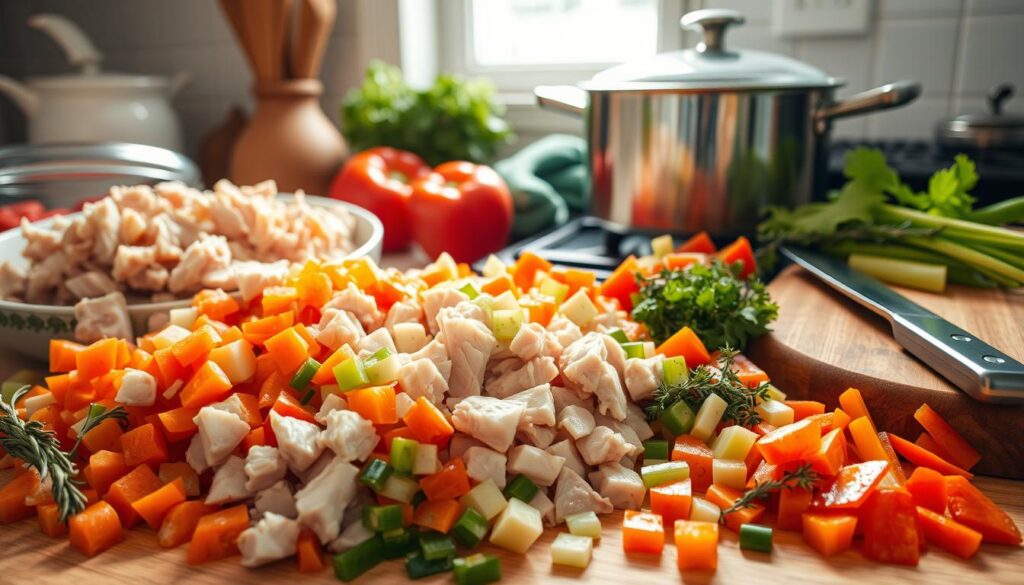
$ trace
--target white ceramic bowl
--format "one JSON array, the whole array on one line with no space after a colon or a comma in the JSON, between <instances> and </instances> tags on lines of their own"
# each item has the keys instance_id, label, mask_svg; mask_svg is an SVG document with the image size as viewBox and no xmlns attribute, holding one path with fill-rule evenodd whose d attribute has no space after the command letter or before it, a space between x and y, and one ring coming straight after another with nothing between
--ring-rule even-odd
<instances>
[{"instance_id":1,"label":"white ceramic bowl","mask_svg":"<svg viewBox=\"0 0 1024 585\"><path fill-rule=\"evenodd\" d=\"M48 347L51 339L73 339L75 322L73 306L40 305L0 300L0 350L11 351L45 362L48 358ZM383 235L383 225L375 215L363 208L349 203L317 196L306 196L306 201L312 206L346 208L355 218L354 243L356 247L348 256L352 258L368 257L379 263L381 258ZM166 302L131 304L128 309L135 335L141 335L147 333L147 322L151 315L190 305L190 298ZM19 228L0 233L0 261L10 261L23 268L29 263L21 254L26 244ZM54 220L46 219L34 225L47 226ZM279 198L291 199L291 194L280 194ZM71 214L64 217L73 218L80 214Z\"/></svg>"}]
</instances>

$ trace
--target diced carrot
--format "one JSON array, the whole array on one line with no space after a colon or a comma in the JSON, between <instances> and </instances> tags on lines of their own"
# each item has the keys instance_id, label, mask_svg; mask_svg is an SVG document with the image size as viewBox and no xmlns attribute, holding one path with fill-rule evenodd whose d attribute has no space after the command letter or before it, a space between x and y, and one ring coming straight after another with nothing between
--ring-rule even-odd
<instances>
[{"instance_id":1,"label":"diced carrot","mask_svg":"<svg viewBox=\"0 0 1024 585\"><path fill-rule=\"evenodd\" d=\"M565 270L564 283L569 286L569 290L565 298L569 298L579 290L584 289L591 291L595 285L596 277L595 272L588 270L583 270L575 268L569 268Z\"/></svg>"},{"instance_id":2,"label":"diced carrot","mask_svg":"<svg viewBox=\"0 0 1024 585\"><path fill-rule=\"evenodd\" d=\"M966 559L973 557L978 551L983 538L981 533L927 508L918 505L917 512L920 526L926 540L953 554Z\"/></svg>"},{"instance_id":3,"label":"diced carrot","mask_svg":"<svg viewBox=\"0 0 1024 585\"><path fill-rule=\"evenodd\" d=\"M380 450L384 452L389 452L392 442L396 437L400 437L410 439L415 439L415 437L409 428L405 426L398 426L389 430L384 433L381 441L377 444L376 449Z\"/></svg>"},{"instance_id":4,"label":"diced carrot","mask_svg":"<svg viewBox=\"0 0 1024 585\"><path fill-rule=\"evenodd\" d=\"M287 416L308 422L316 424L316 420L312 412L311 412L288 392L281 392L273 405L272 410L283 416Z\"/></svg>"},{"instance_id":5,"label":"diced carrot","mask_svg":"<svg viewBox=\"0 0 1024 585\"><path fill-rule=\"evenodd\" d=\"M650 488L650 511L662 517L666 525L673 526L677 520L684 520L689 518L692 501L692 483L690 478L683 480Z\"/></svg>"},{"instance_id":6,"label":"diced carrot","mask_svg":"<svg viewBox=\"0 0 1024 585\"><path fill-rule=\"evenodd\" d=\"M232 384L226 374L215 362L205 361L179 393L181 403L183 407L198 409L208 404L222 400L231 392Z\"/></svg>"},{"instance_id":7,"label":"diced carrot","mask_svg":"<svg viewBox=\"0 0 1024 585\"><path fill-rule=\"evenodd\" d=\"M719 537L718 523L682 520L675 523L674 528L674 540L677 552L677 567L682 570L715 570L717 566L717 548Z\"/></svg>"},{"instance_id":8,"label":"diced carrot","mask_svg":"<svg viewBox=\"0 0 1024 585\"><path fill-rule=\"evenodd\" d=\"M390 280L383 279L376 282L370 290L366 291L374 297L379 309L384 312L388 311L392 306L403 299L408 295L406 291L400 284Z\"/></svg>"},{"instance_id":9,"label":"diced carrot","mask_svg":"<svg viewBox=\"0 0 1024 585\"><path fill-rule=\"evenodd\" d=\"M75 354L76 367L79 377L85 380L91 380L106 373L115 368L118 349L117 338L107 338L96 342L82 349Z\"/></svg>"},{"instance_id":10,"label":"diced carrot","mask_svg":"<svg viewBox=\"0 0 1024 585\"><path fill-rule=\"evenodd\" d=\"M217 560L238 554L237 540L239 535L250 526L248 510L246 504L242 504L203 516L198 520L189 545L187 559L189 564L196 565L211 561Z\"/></svg>"},{"instance_id":11,"label":"diced carrot","mask_svg":"<svg viewBox=\"0 0 1024 585\"><path fill-rule=\"evenodd\" d=\"M276 365L274 370L261 384L258 395L258 408L263 409L270 408L277 402L278 396L288 388L289 379L283 374L276 370Z\"/></svg>"},{"instance_id":12,"label":"diced carrot","mask_svg":"<svg viewBox=\"0 0 1024 585\"><path fill-rule=\"evenodd\" d=\"M268 338L281 332L293 326L295 321L295 315L293 311L286 311L279 314L252 321L242 323L242 330L244 338L253 344L262 346Z\"/></svg>"},{"instance_id":13,"label":"diced carrot","mask_svg":"<svg viewBox=\"0 0 1024 585\"><path fill-rule=\"evenodd\" d=\"M682 435L676 438L671 455L671 461L685 461L689 467L693 491L703 492L711 485L712 481L713 452L703 441L690 435Z\"/></svg>"},{"instance_id":14,"label":"diced carrot","mask_svg":"<svg viewBox=\"0 0 1024 585\"><path fill-rule=\"evenodd\" d=\"M683 253L689 252L705 254L709 255L717 252L717 248L706 231L701 231L690 238L676 248L676 252Z\"/></svg>"},{"instance_id":15,"label":"diced carrot","mask_svg":"<svg viewBox=\"0 0 1024 585\"><path fill-rule=\"evenodd\" d=\"M62 405L64 404L66 395L70 386L70 376L67 374L60 374L47 377L44 380L47 387L53 395L57 404Z\"/></svg>"},{"instance_id":16,"label":"diced carrot","mask_svg":"<svg viewBox=\"0 0 1024 585\"><path fill-rule=\"evenodd\" d=\"M871 418L862 395L858 389L850 387L839 396L840 407L853 419L865 417L871 420Z\"/></svg>"},{"instance_id":17,"label":"diced carrot","mask_svg":"<svg viewBox=\"0 0 1024 585\"><path fill-rule=\"evenodd\" d=\"M802 516L802 529L804 541L810 546L826 557L835 555L849 549L852 545L858 517L854 515L840 515L805 512Z\"/></svg>"},{"instance_id":18,"label":"diced carrot","mask_svg":"<svg viewBox=\"0 0 1024 585\"><path fill-rule=\"evenodd\" d=\"M924 404L915 412L914 417L921 425L944 449L951 457L950 462L968 471L981 460L981 455L950 425L935 411L929 405Z\"/></svg>"},{"instance_id":19,"label":"diced carrot","mask_svg":"<svg viewBox=\"0 0 1024 585\"><path fill-rule=\"evenodd\" d=\"M57 373L69 372L77 368L76 356L85 346L72 341L59 339L51 339L49 347L49 371Z\"/></svg>"},{"instance_id":20,"label":"diced carrot","mask_svg":"<svg viewBox=\"0 0 1024 585\"><path fill-rule=\"evenodd\" d=\"M39 475L33 468L16 476L0 489L0 524L9 524L31 516L34 510L24 502L26 497L37 490L40 484Z\"/></svg>"},{"instance_id":21,"label":"diced carrot","mask_svg":"<svg viewBox=\"0 0 1024 585\"><path fill-rule=\"evenodd\" d=\"M825 406L822 402L807 400L785 400L784 403L794 410L794 422L815 415L823 414L825 410Z\"/></svg>"},{"instance_id":22,"label":"diced carrot","mask_svg":"<svg viewBox=\"0 0 1024 585\"><path fill-rule=\"evenodd\" d=\"M461 512L461 507L456 499L442 499L440 500L427 500L417 505L413 518L413 524L442 533L448 533L458 518Z\"/></svg>"},{"instance_id":23,"label":"diced carrot","mask_svg":"<svg viewBox=\"0 0 1024 585\"><path fill-rule=\"evenodd\" d=\"M142 464L157 465L168 460L168 455L166 443L162 434L153 424L146 424L137 427L125 433L121 436L122 451L124 455L126 466L133 467Z\"/></svg>"},{"instance_id":24,"label":"diced carrot","mask_svg":"<svg viewBox=\"0 0 1024 585\"><path fill-rule=\"evenodd\" d=\"M447 462L439 472L422 477L419 483L427 499L433 501L451 499L456 499L470 490L469 478L464 463L460 457Z\"/></svg>"},{"instance_id":25,"label":"diced carrot","mask_svg":"<svg viewBox=\"0 0 1024 585\"><path fill-rule=\"evenodd\" d=\"M952 458L940 444L925 431L918 435L918 437L915 441L915 444L929 451L944 460L948 462L952 461Z\"/></svg>"},{"instance_id":26,"label":"diced carrot","mask_svg":"<svg viewBox=\"0 0 1024 585\"><path fill-rule=\"evenodd\" d=\"M296 331L308 345L308 354L313 357L319 357L322 350L322 346L316 340L312 333L307 328L303 323L299 323L294 326ZM319 319L314 320L318 321Z\"/></svg>"},{"instance_id":27,"label":"diced carrot","mask_svg":"<svg viewBox=\"0 0 1024 585\"><path fill-rule=\"evenodd\" d=\"M392 424L398 422L395 390L392 386L378 386L349 391L345 394L349 409L375 424L381 425Z\"/></svg>"},{"instance_id":28,"label":"diced carrot","mask_svg":"<svg viewBox=\"0 0 1024 585\"><path fill-rule=\"evenodd\" d=\"M877 460L848 465L844 466L830 483L823 487L820 494L812 503L812 508L839 509L853 509L861 507L864 502L889 469L889 462L884 460Z\"/></svg>"},{"instance_id":29,"label":"diced carrot","mask_svg":"<svg viewBox=\"0 0 1024 585\"><path fill-rule=\"evenodd\" d=\"M132 506L133 502L159 489L162 485L161 481L148 465L143 464L137 467L113 483L103 497L117 512L122 524L129 529L139 521L139 516Z\"/></svg>"},{"instance_id":30,"label":"diced carrot","mask_svg":"<svg viewBox=\"0 0 1024 585\"><path fill-rule=\"evenodd\" d=\"M115 362L115 369L123 369L128 366L131 362L132 349L126 340L122 339L118 339L117 348L117 352Z\"/></svg>"},{"instance_id":31,"label":"diced carrot","mask_svg":"<svg viewBox=\"0 0 1024 585\"><path fill-rule=\"evenodd\" d=\"M241 329L237 326L234 325L227 328L224 332L220 333L222 340L222 346L239 340L244 340Z\"/></svg>"},{"instance_id":32,"label":"diced carrot","mask_svg":"<svg viewBox=\"0 0 1024 585\"><path fill-rule=\"evenodd\" d=\"M661 259L663 266L669 270L682 270L691 265L702 263L707 256L701 253L687 252L676 252L664 255Z\"/></svg>"},{"instance_id":33,"label":"diced carrot","mask_svg":"<svg viewBox=\"0 0 1024 585\"><path fill-rule=\"evenodd\" d=\"M635 510L625 510L622 525L622 541L624 553L661 554L664 547L665 539L663 519L661 515L654 513Z\"/></svg>"},{"instance_id":34,"label":"diced carrot","mask_svg":"<svg viewBox=\"0 0 1024 585\"><path fill-rule=\"evenodd\" d=\"M944 475L961 475L967 478L972 478L973 474L945 460L933 453L892 433L888 433L888 437L895 451L912 463L918 466L932 469Z\"/></svg>"},{"instance_id":35,"label":"diced carrot","mask_svg":"<svg viewBox=\"0 0 1024 585\"><path fill-rule=\"evenodd\" d=\"M806 462L811 464L814 471L824 475L834 476L845 463L847 450L845 436L842 428L834 428L822 437L819 449L810 454L806 455Z\"/></svg>"},{"instance_id":36,"label":"diced carrot","mask_svg":"<svg viewBox=\"0 0 1024 585\"><path fill-rule=\"evenodd\" d=\"M159 529L165 517L171 508L185 501L186 497L184 483L181 478L177 478L154 491L132 502L132 506L135 511L154 531Z\"/></svg>"},{"instance_id":37,"label":"diced carrot","mask_svg":"<svg viewBox=\"0 0 1024 585\"><path fill-rule=\"evenodd\" d=\"M848 426L852 419L842 408L838 407L833 412L832 429L837 429L845 430Z\"/></svg>"},{"instance_id":38,"label":"diced carrot","mask_svg":"<svg viewBox=\"0 0 1024 585\"><path fill-rule=\"evenodd\" d=\"M129 472L129 468L122 453L100 450L91 454L89 461L89 485L101 495L105 495L113 483Z\"/></svg>"},{"instance_id":39,"label":"diced carrot","mask_svg":"<svg viewBox=\"0 0 1024 585\"><path fill-rule=\"evenodd\" d=\"M752 477L764 462L763 457L758 449L754 448L750 448L744 462L747 472L748 479Z\"/></svg>"},{"instance_id":40,"label":"diced carrot","mask_svg":"<svg viewBox=\"0 0 1024 585\"><path fill-rule=\"evenodd\" d=\"M164 518L157 535L158 544L164 548L174 548L191 540L196 527L201 517L217 512L217 507L208 505L199 500L180 502L169 510Z\"/></svg>"},{"instance_id":41,"label":"diced carrot","mask_svg":"<svg viewBox=\"0 0 1024 585\"><path fill-rule=\"evenodd\" d=\"M186 381L188 378L190 371L181 365L173 354L172 347L167 347L153 352L153 357L160 375L159 377L160 387L166 388L178 380Z\"/></svg>"},{"instance_id":42,"label":"diced carrot","mask_svg":"<svg viewBox=\"0 0 1024 585\"><path fill-rule=\"evenodd\" d=\"M617 299L624 311L632 311L632 304L631 295L639 290L635 275L639 269L637 259L631 255L622 262L614 271L600 286L599 291L602 296ZM687 361L688 366L696 366Z\"/></svg>"},{"instance_id":43,"label":"diced carrot","mask_svg":"<svg viewBox=\"0 0 1024 585\"><path fill-rule=\"evenodd\" d=\"M47 536L51 538L58 538L67 534L68 530L66 523L60 521L59 514L59 506L55 503L38 504L36 507L37 516L41 531Z\"/></svg>"},{"instance_id":44,"label":"diced carrot","mask_svg":"<svg viewBox=\"0 0 1024 585\"><path fill-rule=\"evenodd\" d=\"M867 417L862 416L851 421L848 426L848 429L859 454L864 461L875 460L882 460L887 461L888 457L878 438L876 430L871 420Z\"/></svg>"},{"instance_id":45,"label":"diced carrot","mask_svg":"<svg viewBox=\"0 0 1024 585\"><path fill-rule=\"evenodd\" d=\"M810 490L800 488L795 485L786 489L782 489L779 493L778 513L776 527L783 530L800 531L802 527L801 515L808 510L812 499L812 494Z\"/></svg>"},{"instance_id":46,"label":"diced carrot","mask_svg":"<svg viewBox=\"0 0 1024 585\"><path fill-rule=\"evenodd\" d=\"M901 486L905 484L906 480L906 476L902 468L902 466L890 440L890 435L886 432L880 432L876 434L881 445L886 459L890 464L890 469L889 474L896 484Z\"/></svg>"},{"instance_id":47,"label":"diced carrot","mask_svg":"<svg viewBox=\"0 0 1024 585\"><path fill-rule=\"evenodd\" d=\"M757 271L757 267L754 253L750 242L745 236L740 236L737 240L723 248L717 254L718 258L728 265L738 263L742 264L739 276L744 279Z\"/></svg>"},{"instance_id":48,"label":"diced carrot","mask_svg":"<svg viewBox=\"0 0 1024 585\"><path fill-rule=\"evenodd\" d=\"M226 292L220 289L205 289L194 295L192 302L192 306L198 309L199 313L217 321L225 321L228 317L237 313L240 309L238 302Z\"/></svg>"},{"instance_id":49,"label":"diced carrot","mask_svg":"<svg viewBox=\"0 0 1024 585\"><path fill-rule=\"evenodd\" d=\"M688 327L683 327L655 349L656 353L668 357L682 356L685 360L687 367L691 368L711 362L711 358L706 348L693 330Z\"/></svg>"},{"instance_id":50,"label":"diced carrot","mask_svg":"<svg viewBox=\"0 0 1024 585\"><path fill-rule=\"evenodd\" d=\"M414 438L422 443L428 443L445 446L455 430L438 408L425 397L421 395L408 410L403 418Z\"/></svg>"},{"instance_id":51,"label":"diced carrot","mask_svg":"<svg viewBox=\"0 0 1024 585\"><path fill-rule=\"evenodd\" d=\"M215 348L220 344L222 340L219 334L210 325L204 325L186 337L176 342L171 348L172 353L181 365L187 367L204 358Z\"/></svg>"},{"instance_id":52,"label":"diced carrot","mask_svg":"<svg viewBox=\"0 0 1024 585\"><path fill-rule=\"evenodd\" d=\"M758 439L756 446L761 452L765 460L770 463L779 464L785 463L799 459L806 453L817 451L821 444L821 434L819 421L811 419L806 419L780 427Z\"/></svg>"},{"instance_id":53,"label":"diced carrot","mask_svg":"<svg viewBox=\"0 0 1024 585\"><path fill-rule=\"evenodd\" d=\"M282 374L289 374L293 372L304 362L309 358L309 345L298 332L295 327L291 327L267 339L264 344L268 352L271 356Z\"/></svg>"},{"instance_id":54,"label":"diced carrot","mask_svg":"<svg viewBox=\"0 0 1024 585\"><path fill-rule=\"evenodd\" d=\"M732 364L732 369L736 374L739 381L749 388L756 388L761 384L769 381L768 375L748 358L742 354L736 354L733 359ZM718 363L717 355L712 357L712 361Z\"/></svg>"},{"instance_id":55,"label":"diced carrot","mask_svg":"<svg viewBox=\"0 0 1024 585\"><path fill-rule=\"evenodd\" d=\"M322 272L316 272L303 275L296 281L295 286L298 296L298 300L300 308L308 306L319 308L325 305L332 295L332 283L330 277L326 274Z\"/></svg>"},{"instance_id":56,"label":"diced carrot","mask_svg":"<svg viewBox=\"0 0 1024 585\"><path fill-rule=\"evenodd\" d=\"M90 506L78 514L71 517L68 525L70 544L79 550L87 556L91 557L113 546L123 540L123 529L117 513L109 503L101 501Z\"/></svg>"},{"instance_id":57,"label":"diced carrot","mask_svg":"<svg viewBox=\"0 0 1024 585\"><path fill-rule=\"evenodd\" d=\"M761 519L765 512L764 506L755 503L748 507L739 509L724 516L726 526L735 532L739 532L740 528L743 524L754 523ZM706 499L723 510L730 508L743 494L739 491L725 486L713 485L706 492Z\"/></svg>"},{"instance_id":58,"label":"diced carrot","mask_svg":"<svg viewBox=\"0 0 1024 585\"><path fill-rule=\"evenodd\" d=\"M984 542L1009 545L1019 545L1022 541L1021 533L1012 519L990 499L981 492L962 475L946 476L947 502L950 514L954 520L981 533Z\"/></svg>"},{"instance_id":59,"label":"diced carrot","mask_svg":"<svg viewBox=\"0 0 1024 585\"><path fill-rule=\"evenodd\" d=\"M137 348L132 351L131 360L127 367L138 370L147 371L154 359L151 353L141 349Z\"/></svg>"},{"instance_id":60,"label":"diced carrot","mask_svg":"<svg viewBox=\"0 0 1024 585\"><path fill-rule=\"evenodd\" d=\"M262 426L261 426L251 430L249 434L243 439L242 444L243 452L247 453L254 446L267 446L268 444L266 437L266 429Z\"/></svg>"},{"instance_id":61,"label":"diced carrot","mask_svg":"<svg viewBox=\"0 0 1024 585\"><path fill-rule=\"evenodd\" d=\"M520 254L513 267L514 281L517 286L525 292L532 288L535 283L537 272L547 272L551 270L552 266L550 262L530 251L525 251Z\"/></svg>"},{"instance_id":62,"label":"diced carrot","mask_svg":"<svg viewBox=\"0 0 1024 585\"><path fill-rule=\"evenodd\" d=\"M86 433L82 438L82 444L91 454L103 450L122 452L122 447L121 439L124 434L118 421L111 419L105 419Z\"/></svg>"},{"instance_id":63,"label":"diced carrot","mask_svg":"<svg viewBox=\"0 0 1024 585\"><path fill-rule=\"evenodd\" d=\"M165 485L179 479L181 480L186 497L198 497L200 494L200 484L198 475L194 469L186 462L170 462L162 463L159 467L158 474L159 478Z\"/></svg>"},{"instance_id":64,"label":"diced carrot","mask_svg":"<svg viewBox=\"0 0 1024 585\"><path fill-rule=\"evenodd\" d=\"M296 546L296 552L298 569L300 573L313 573L320 572L324 569L325 565L322 554L319 541L314 532L308 529L304 528L299 535Z\"/></svg>"},{"instance_id":65,"label":"diced carrot","mask_svg":"<svg viewBox=\"0 0 1024 585\"><path fill-rule=\"evenodd\" d=\"M333 368L352 356L352 351L347 345L343 345L331 354L321 365L310 382L315 385L320 385L334 383L335 379Z\"/></svg>"},{"instance_id":66,"label":"diced carrot","mask_svg":"<svg viewBox=\"0 0 1024 585\"><path fill-rule=\"evenodd\" d=\"M947 504L947 490L944 476L939 472L927 467L917 467L908 479L905 486L911 494L916 506L926 508L940 514L944 514Z\"/></svg>"},{"instance_id":67,"label":"diced carrot","mask_svg":"<svg viewBox=\"0 0 1024 585\"><path fill-rule=\"evenodd\" d=\"M198 432L198 428L193 420L198 413L198 408L179 407L175 409L164 411L157 414L164 434L167 440L173 443L187 439L193 436Z\"/></svg>"},{"instance_id":68,"label":"diced carrot","mask_svg":"<svg viewBox=\"0 0 1024 585\"><path fill-rule=\"evenodd\" d=\"M903 489L879 488L870 495L860 510L859 522L863 524L864 543L863 552L867 558L882 562L909 565L917 565L920 557L919 538L916 516L916 508L909 493Z\"/></svg>"}]
</instances>

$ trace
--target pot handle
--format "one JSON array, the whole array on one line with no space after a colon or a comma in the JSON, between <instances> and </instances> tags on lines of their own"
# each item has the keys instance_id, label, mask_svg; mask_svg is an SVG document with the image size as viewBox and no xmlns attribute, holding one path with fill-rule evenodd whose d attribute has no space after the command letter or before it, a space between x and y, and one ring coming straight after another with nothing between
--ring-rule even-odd
<instances>
[{"instance_id":1,"label":"pot handle","mask_svg":"<svg viewBox=\"0 0 1024 585\"><path fill-rule=\"evenodd\" d=\"M821 107L815 113L815 122L819 132L823 132L828 127L828 123L833 120L903 106L913 101L920 95L921 87L919 82L907 80L902 80L861 92L841 101Z\"/></svg>"},{"instance_id":2,"label":"pot handle","mask_svg":"<svg viewBox=\"0 0 1024 585\"><path fill-rule=\"evenodd\" d=\"M576 86L566 85L548 86L535 86L534 93L541 108L559 111L581 117L587 106L588 96L586 91Z\"/></svg>"}]
</instances>

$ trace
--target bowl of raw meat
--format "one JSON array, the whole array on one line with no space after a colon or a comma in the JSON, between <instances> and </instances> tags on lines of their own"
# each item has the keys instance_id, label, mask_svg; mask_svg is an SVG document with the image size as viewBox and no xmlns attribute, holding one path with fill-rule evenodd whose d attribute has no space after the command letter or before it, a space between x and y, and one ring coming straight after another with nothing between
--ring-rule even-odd
<instances>
[{"instance_id":1,"label":"bowl of raw meat","mask_svg":"<svg viewBox=\"0 0 1024 585\"><path fill-rule=\"evenodd\" d=\"M364 256L379 262L384 229L379 219L365 209L342 201L295 193L278 193L272 181L240 187L221 180L209 191L200 191L178 183L112 188L108 196L86 206L81 212L43 220L0 233L0 348L42 360L47 359L50 338L72 339L85 343L111 335L130 339L169 319L172 310L189 310L193 295L201 289L222 289L239 300L249 300L265 287L284 280L292 270L311 259L332 263Z\"/></svg>"}]
</instances>

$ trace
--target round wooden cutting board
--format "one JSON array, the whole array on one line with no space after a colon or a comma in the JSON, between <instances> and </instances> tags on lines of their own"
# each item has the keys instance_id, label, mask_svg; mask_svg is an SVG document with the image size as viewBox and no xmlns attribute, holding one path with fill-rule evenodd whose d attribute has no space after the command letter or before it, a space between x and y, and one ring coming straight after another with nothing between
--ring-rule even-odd
<instances>
[{"instance_id":1,"label":"round wooden cutting board","mask_svg":"<svg viewBox=\"0 0 1024 585\"><path fill-rule=\"evenodd\" d=\"M830 407L837 405L839 394L852 385L862 391L879 429L890 431L913 442L922 430L913 418L914 411L926 401L969 440L984 457L973 471L1024 480L1024 407L991 405L978 402L956 388L922 362L904 351L893 339L887 322L825 285L800 267L792 266L784 270L767 286L779 307L779 318L773 325L773 332L750 345L747 354L770 375L774 383L792 398L820 400ZM1018 360L1024 361L1024 293L951 287L942 295L898 288L902 294Z\"/></svg>"}]
</instances>

